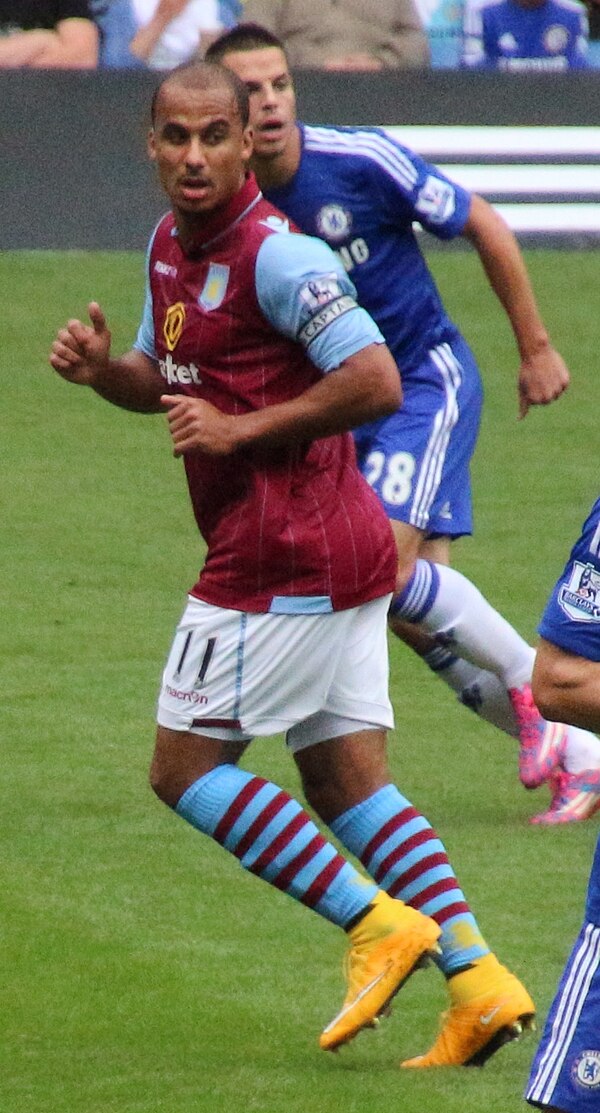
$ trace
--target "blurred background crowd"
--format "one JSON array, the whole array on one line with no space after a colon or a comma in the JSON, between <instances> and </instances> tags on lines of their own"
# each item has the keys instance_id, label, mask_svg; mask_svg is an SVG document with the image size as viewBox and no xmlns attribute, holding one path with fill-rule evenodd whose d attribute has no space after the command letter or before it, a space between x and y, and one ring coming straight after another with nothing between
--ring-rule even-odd
<instances>
[{"instance_id":1,"label":"blurred background crowd","mask_svg":"<svg viewBox=\"0 0 600 1113\"><path fill-rule=\"evenodd\" d=\"M600 67L600 0L380 0L367 8L363 0L76 0L0 0L0 68L146 68L165 71L194 57L202 57L210 43L225 30L243 22L256 22L274 32L284 43L293 69L366 72L394 68L462 68L513 71L558 71Z\"/></svg>"}]
</instances>

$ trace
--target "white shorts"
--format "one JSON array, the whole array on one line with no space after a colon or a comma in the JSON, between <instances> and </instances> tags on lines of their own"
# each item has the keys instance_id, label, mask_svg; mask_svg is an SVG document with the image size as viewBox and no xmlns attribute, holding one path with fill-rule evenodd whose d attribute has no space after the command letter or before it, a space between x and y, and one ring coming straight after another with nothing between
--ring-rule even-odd
<instances>
[{"instance_id":1,"label":"white shorts","mask_svg":"<svg viewBox=\"0 0 600 1113\"><path fill-rule=\"evenodd\" d=\"M247 741L258 735L286 733L289 747L294 751L326 739L369 728L386 729L393 727L393 714L388 692L387 614L391 596L386 596L349 610L317 615L254 614L216 607L191 597L178 626L164 672L158 704L157 722L168 729L192 732L231 741Z\"/></svg>"}]
</instances>

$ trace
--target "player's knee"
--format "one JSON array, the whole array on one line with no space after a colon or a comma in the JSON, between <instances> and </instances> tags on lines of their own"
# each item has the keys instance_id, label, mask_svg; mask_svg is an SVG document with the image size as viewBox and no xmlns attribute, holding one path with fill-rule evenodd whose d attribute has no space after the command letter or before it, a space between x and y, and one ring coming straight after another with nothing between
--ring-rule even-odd
<instances>
[{"instance_id":1,"label":"player's knee","mask_svg":"<svg viewBox=\"0 0 600 1113\"><path fill-rule=\"evenodd\" d=\"M182 796L194 779L185 769L181 768L169 761L165 761L163 755L157 750L154 755L149 772L149 780L151 788L160 801L174 809Z\"/></svg>"},{"instance_id":2,"label":"player's knee","mask_svg":"<svg viewBox=\"0 0 600 1113\"><path fill-rule=\"evenodd\" d=\"M408 557L403 557L399 554L397 571L396 576L395 594L398 595L402 593L407 586L414 575L416 564L416 559L414 556Z\"/></svg>"},{"instance_id":3,"label":"player's knee","mask_svg":"<svg viewBox=\"0 0 600 1113\"><path fill-rule=\"evenodd\" d=\"M541 680L532 689L536 705L542 716L552 722L562 722L569 714L569 706L566 700L566 690L547 680Z\"/></svg>"},{"instance_id":4,"label":"player's knee","mask_svg":"<svg viewBox=\"0 0 600 1113\"><path fill-rule=\"evenodd\" d=\"M538 709L545 718L551 721L561 721L569 712L569 699L571 688L569 681L569 677L552 663L541 661L537 658L535 663L532 679L532 691Z\"/></svg>"},{"instance_id":5,"label":"player's knee","mask_svg":"<svg viewBox=\"0 0 600 1113\"><path fill-rule=\"evenodd\" d=\"M300 769L303 794L307 802L313 810L320 814L323 794L326 789L323 778L306 769Z\"/></svg>"},{"instance_id":6,"label":"player's knee","mask_svg":"<svg viewBox=\"0 0 600 1113\"><path fill-rule=\"evenodd\" d=\"M159 756L155 752L149 771L149 781L151 789L160 800L173 808L178 801L172 802L172 789L171 780L161 761Z\"/></svg>"}]
</instances>

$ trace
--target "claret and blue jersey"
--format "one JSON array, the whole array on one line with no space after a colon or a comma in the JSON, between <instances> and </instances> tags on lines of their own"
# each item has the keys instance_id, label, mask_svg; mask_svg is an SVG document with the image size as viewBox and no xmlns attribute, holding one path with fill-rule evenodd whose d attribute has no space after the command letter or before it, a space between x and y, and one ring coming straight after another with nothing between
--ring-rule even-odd
<instances>
[{"instance_id":1,"label":"claret and blue jersey","mask_svg":"<svg viewBox=\"0 0 600 1113\"><path fill-rule=\"evenodd\" d=\"M288 221L262 198L252 175L232 201L204 224L194 252L183 251L172 215L159 222L148 252L146 302L135 346L156 363L165 380L165 393L202 398L224 413L243 414L295 398L353 354L383 341L377 326L356 303L352 283L326 244L291 231ZM193 594L217 606L259 612L271 609L274 597L291 596L320 601L326 609L348 609L393 590L396 564L392 533L375 497L359 475L350 433L302 443L250 447L225 457L186 452L184 462L195 518L209 550Z\"/></svg>"}]
</instances>

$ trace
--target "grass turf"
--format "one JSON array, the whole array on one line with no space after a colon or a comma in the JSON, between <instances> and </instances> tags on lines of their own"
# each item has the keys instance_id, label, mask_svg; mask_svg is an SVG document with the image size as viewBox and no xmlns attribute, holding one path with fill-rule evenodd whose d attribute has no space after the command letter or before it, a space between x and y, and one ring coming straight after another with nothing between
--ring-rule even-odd
<instances>
[{"instance_id":1,"label":"grass turf","mask_svg":"<svg viewBox=\"0 0 600 1113\"><path fill-rule=\"evenodd\" d=\"M0 1107L8 1113L222 1113L239 1106L262 1113L387 1113L391 1107L410 1113L517 1113L535 1039L505 1048L483 1071L399 1072L398 1061L430 1045L445 998L442 980L433 968L414 977L398 998L390 1020L334 1057L319 1052L315 1039L341 1003L343 939L331 926L243 872L235 862L156 803L146 785L158 677L185 594L202 560L202 547L193 526L180 463L173 460L163 419L125 414L62 382L47 366L47 352L56 327L96 297L108 312L117 352L131 345L142 302L143 260L139 254L7 253L0 260L4 315L2 490L3 543L0 552L3 777L0 795L4 1019L0 1055ZM573 373L573 386L559 404L517 423L515 344L472 254L444 251L430 256L441 290L480 358L486 389L486 410L474 470L476 538L456 545L455 563L530 640L549 589L597 488L595 388L595 254L530 252L527 259L547 322ZM529 827L526 818L545 804L544 790L528 796L517 784L515 745L467 712L399 643L392 643L392 689L398 724L389 744L395 780L438 829L489 943L527 982L543 1019L580 918L597 822L548 831ZM279 740L257 740L245 763L297 793L297 776Z\"/></svg>"}]
</instances>

